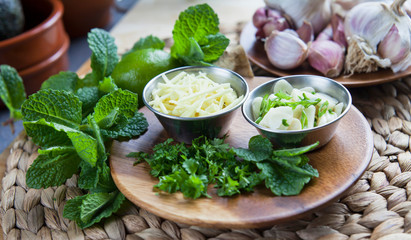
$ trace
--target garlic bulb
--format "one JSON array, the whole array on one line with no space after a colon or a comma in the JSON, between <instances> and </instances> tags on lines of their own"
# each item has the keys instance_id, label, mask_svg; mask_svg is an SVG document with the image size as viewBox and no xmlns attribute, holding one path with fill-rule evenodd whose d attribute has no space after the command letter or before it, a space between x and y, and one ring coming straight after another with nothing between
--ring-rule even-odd
<instances>
[{"instance_id":1,"label":"garlic bulb","mask_svg":"<svg viewBox=\"0 0 411 240\"><path fill-rule=\"evenodd\" d=\"M327 25L330 20L331 14L331 0L265 0L266 5L270 8L279 10L290 16L294 23L297 28L301 27L305 20L311 23L313 27L315 34L317 34Z\"/></svg>"},{"instance_id":2,"label":"garlic bulb","mask_svg":"<svg viewBox=\"0 0 411 240\"><path fill-rule=\"evenodd\" d=\"M348 47L345 67L345 71L351 74L355 72L368 72L375 71L380 67L384 68L389 67L395 72L402 71L408 68L411 64L410 48L411 20L402 10L401 7L405 0L396 0L391 4L380 2L367 2L357 5L348 12L345 18L344 27L345 33L348 43Z\"/></svg>"},{"instance_id":3,"label":"garlic bulb","mask_svg":"<svg viewBox=\"0 0 411 240\"><path fill-rule=\"evenodd\" d=\"M342 70L344 63L344 48L339 44L333 41L329 40L315 40L311 45L308 56L308 60L311 66L315 69L322 73L327 77L335 77L339 76Z\"/></svg>"},{"instance_id":4,"label":"garlic bulb","mask_svg":"<svg viewBox=\"0 0 411 240\"><path fill-rule=\"evenodd\" d=\"M284 31L273 31L270 36L266 39L264 47L268 58L271 63L277 68L286 70L295 68L302 64L306 59L308 55L308 50L310 43L307 44L299 38L297 33L292 30L288 29Z\"/></svg>"},{"instance_id":5,"label":"garlic bulb","mask_svg":"<svg viewBox=\"0 0 411 240\"><path fill-rule=\"evenodd\" d=\"M357 5L366 2L383 2L392 1L390 0L334 0L331 7L334 14L338 14L339 16L344 17L348 11Z\"/></svg>"}]
</instances>

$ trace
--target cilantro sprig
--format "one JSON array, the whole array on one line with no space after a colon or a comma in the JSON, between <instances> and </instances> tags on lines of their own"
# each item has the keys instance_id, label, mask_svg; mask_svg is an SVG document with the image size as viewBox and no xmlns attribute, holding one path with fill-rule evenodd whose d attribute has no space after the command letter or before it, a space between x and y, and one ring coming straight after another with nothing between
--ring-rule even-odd
<instances>
[{"instance_id":1,"label":"cilantro sprig","mask_svg":"<svg viewBox=\"0 0 411 240\"><path fill-rule=\"evenodd\" d=\"M203 196L210 197L207 193L208 184L215 184L218 196L230 196L244 192L253 191L254 187L262 183L276 195L296 195L300 193L305 184L309 182L313 177L318 177L318 171L308 164L309 159L304 154L317 147L318 143L304 147L291 149L275 150L269 140L259 135L251 138L248 149L238 148L232 148L221 139L208 140L204 137L196 138L190 146L180 143L174 143L171 138L155 146L152 154L141 152L132 152L126 156L137 158L136 164L145 161L150 165L152 175L159 178L159 183L153 187L159 190L170 193L181 191L185 197L195 199Z\"/></svg>"}]
</instances>

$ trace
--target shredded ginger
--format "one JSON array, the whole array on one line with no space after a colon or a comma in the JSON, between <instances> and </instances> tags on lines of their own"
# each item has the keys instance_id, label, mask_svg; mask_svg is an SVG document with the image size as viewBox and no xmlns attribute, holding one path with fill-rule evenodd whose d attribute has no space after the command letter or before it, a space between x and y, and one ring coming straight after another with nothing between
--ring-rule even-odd
<instances>
[{"instance_id":1,"label":"shredded ginger","mask_svg":"<svg viewBox=\"0 0 411 240\"><path fill-rule=\"evenodd\" d=\"M229 83L218 83L208 78L206 74L202 72L195 74L189 74L185 72L182 72L172 79L168 79L165 75L162 75L164 83L158 83L152 94L152 99L149 103L153 108L160 112L174 116L185 117L198 117L216 114L230 109L242 100L243 96L238 97L235 91L231 88Z\"/></svg>"}]
</instances>

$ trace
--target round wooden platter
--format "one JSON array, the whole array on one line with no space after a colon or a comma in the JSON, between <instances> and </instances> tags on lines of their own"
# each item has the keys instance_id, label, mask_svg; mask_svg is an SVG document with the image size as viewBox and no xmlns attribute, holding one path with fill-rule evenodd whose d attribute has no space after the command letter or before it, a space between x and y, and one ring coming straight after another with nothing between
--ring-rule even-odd
<instances>
[{"instance_id":1,"label":"round wooden platter","mask_svg":"<svg viewBox=\"0 0 411 240\"><path fill-rule=\"evenodd\" d=\"M250 61L266 71L278 76L301 75L323 75L323 74L312 68L307 61L297 68L290 70L284 70L274 67L269 61L265 52L263 43L255 38L256 29L251 22L246 24L241 33L240 39L240 43L243 47ZM370 86L393 81L411 74L411 66L407 70L397 73L393 73L391 69L382 69L378 71L369 73L355 74L348 76L341 75L333 79L347 87L357 87Z\"/></svg>"},{"instance_id":2,"label":"round wooden platter","mask_svg":"<svg viewBox=\"0 0 411 240\"><path fill-rule=\"evenodd\" d=\"M373 144L371 131L366 119L354 106L341 121L335 136L327 145L309 154L310 162L319 172L319 177L312 179L298 196L276 196L263 186L259 187L252 193L243 194L232 197L218 197L215 188L209 187L208 192L213 198L202 198L194 200L184 198L181 193L169 194L153 190L153 185L157 184L158 180L149 174L150 169L146 162L133 166L135 159L127 158L127 153L139 151L150 152L154 145L165 140L168 136L154 115L145 107L141 109L149 123L148 131L137 139L124 142L114 142L111 149L110 164L113 178L120 191L133 203L161 217L174 221L198 226L222 228L251 228L262 227L294 219L315 211L337 199L345 191L357 181L366 169L372 156ZM232 146L247 148L249 139L259 133L242 116L240 110L237 110L237 115L230 129L229 136L226 141ZM262 77L247 80L251 89L272 78Z\"/></svg>"}]
</instances>

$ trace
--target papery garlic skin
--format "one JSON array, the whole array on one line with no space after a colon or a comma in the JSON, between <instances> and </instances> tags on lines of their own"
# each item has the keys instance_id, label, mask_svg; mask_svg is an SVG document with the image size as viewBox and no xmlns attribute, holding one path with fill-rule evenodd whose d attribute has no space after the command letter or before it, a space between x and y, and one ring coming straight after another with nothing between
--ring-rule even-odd
<instances>
[{"instance_id":1,"label":"papery garlic skin","mask_svg":"<svg viewBox=\"0 0 411 240\"><path fill-rule=\"evenodd\" d=\"M390 67L395 72L404 70L411 65L410 48L411 21L409 17L405 15L400 8L405 0L396 0L391 4L380 2L368 2L359 4L350 10L345 16L344 29L348 44L345 68L346 73L351 74L357 72L369 72L378 70L378 66L383 68ZM391 48L396 51L390 53Z\"/></svg>"},{"instance_id":2,"label":"papery garlic skin","mask_svg":"<svg viewBox=\"0 0 411 240\"><path fill-rule=\"evenodd\" d=\"M299 28L296 31L300 39L307 43L310 42L312 42L314 39L314 31L310 22L304 21L303 25Z\"/></svg>"},{"instance_id":3,"label":"papery garlic skin","mask_svg":"<svg viewBox=\"0 0 411 240\"><path fill-rule=\"evenodd\" d=\"M288 70L295 68L299 66L307 59L309 46L311 43L306 44L304 41L302 41L294 31L287 30L282 32L278 31L273 31L269 37L266 40L264 45L267 56L271 64L280 69Z\"/></svg>"},{"instance_id":4,"label":"papery garlic skin","mask_svg":"<svg viewBox=\"0 0 411 240\"><path fill-rule=\"evenodd\" d=\"M344 48L339 44L333 41L329 40L315 40L311 45L309 50L308 59L309 62L312 67L320 72L325 76L331 78L339 76L342 71L344 64L344 59L345 57L344 52Z\"/></svg>"},{"instance_id":5,"label":"papery garlic skin","mask_svg":"<svg viewBox=\"0 0 411 240\"><path fill-rule=\"evenodd\" d=\"M281 12L274 9L270 9L266 7L262 7L257 9L253 15L253 16L252 20L253 24L257 29L256 37L259 38L264 38L270 35L272 31L277 30L281 31L290 28L290 25L288 21L285 17L283 17Z\"/></svg>"},{"instance_id":6,"label":"papery garlic skin","mask_svg":"<svg viewBox=\"0 0 411 240\"><path fill-rule=\"evenodd\" d=\"M294 23L296 28L300 28L305 20L311 23L313 27L315 34L318 34L321 30L325 28L329 22L331 17L331 0L265 0L266 5L270 8L277 9L281 11L290 16Z\"/></svg>"}]
</instances>

